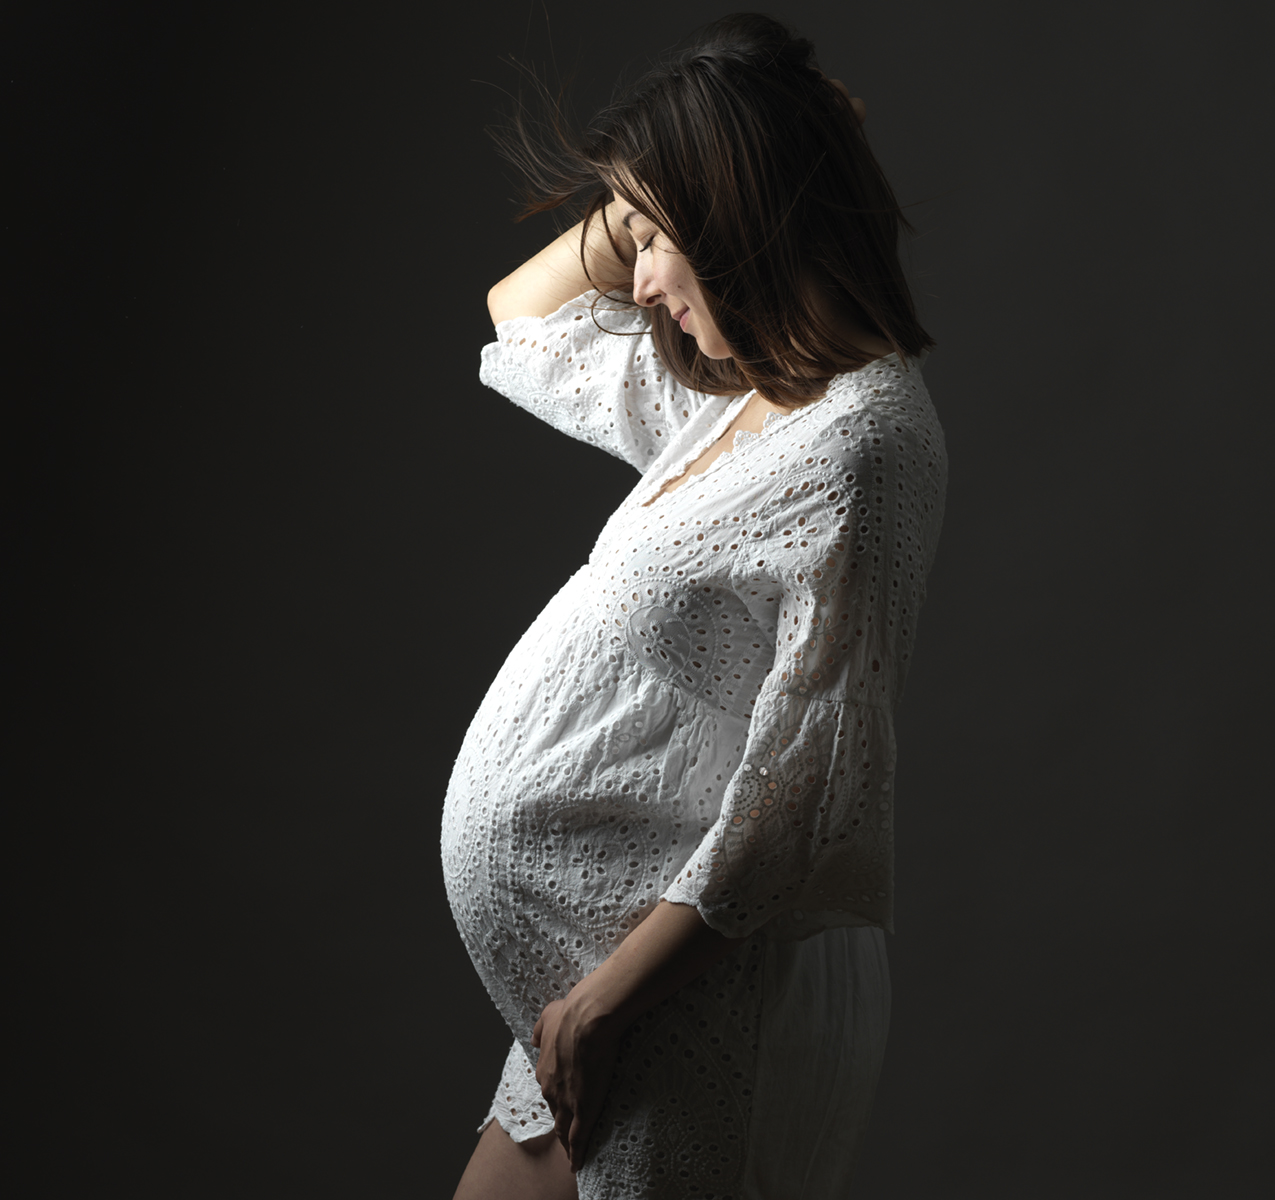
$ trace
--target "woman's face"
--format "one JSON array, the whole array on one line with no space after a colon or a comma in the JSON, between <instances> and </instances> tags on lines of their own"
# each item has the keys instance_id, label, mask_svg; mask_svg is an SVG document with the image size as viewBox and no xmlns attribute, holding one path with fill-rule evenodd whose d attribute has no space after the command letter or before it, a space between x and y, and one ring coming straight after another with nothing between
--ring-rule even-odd
<instances>
[{"instance_id":1,"label":"woman's face","mask_svg":"<svg viewBox=\"0 0 1275 1200\"><path fill-rule=\"evenodd\" d=\"M700 352L712 359L729 359L733 353L706 310L701 290L686 260L675 248L664 232L626 201L620 199L617 205L622 223L633 241L636 251L633 285L634 300L639 304L648 307L663 303L685 333L695 338Z\"/></svg>"}]
</instances>

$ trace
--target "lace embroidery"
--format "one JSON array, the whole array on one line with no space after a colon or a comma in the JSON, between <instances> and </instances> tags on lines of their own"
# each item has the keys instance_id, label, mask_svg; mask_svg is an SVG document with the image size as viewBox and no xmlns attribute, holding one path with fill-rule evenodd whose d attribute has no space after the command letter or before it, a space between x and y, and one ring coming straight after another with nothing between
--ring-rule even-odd
<instances>
[{"instance_id":1,"label":"lace embroidery","mask_svg":"<svg viewBox=\"0 0 1275 1200\"><path fill-rule=\"evenodd\" d=\"M780 422L793 414L783 414L772 411L767 413L763 421L761 432L740 429L736 432L731 450L726 453L736 452L753 442L758 440Z\"/></svg>"}]
</instances>

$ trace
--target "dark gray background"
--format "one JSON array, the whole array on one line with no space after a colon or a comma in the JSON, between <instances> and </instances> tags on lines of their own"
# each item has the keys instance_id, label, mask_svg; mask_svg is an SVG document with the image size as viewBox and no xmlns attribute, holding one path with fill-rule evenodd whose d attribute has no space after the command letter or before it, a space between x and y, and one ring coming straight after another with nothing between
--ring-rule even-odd
<instances>
[{"instance_id":1,"label":"dark gray background","mask_svg":"<svg viewBox=\"0 0 1275 1200\"><path fill-rule=\"evenodd\" d=\"M487 287L553 235L551 220L511 225L513 184L482 133L516 80L507 53L577 77L583 110L603 99L614 77L728 8L698 3L501 2L430 16L428 5L41 4L7 8L2 36L14 146L5 254L35 259L6 302L14 408L16 595L35 601L15 629L25 692L8 737L36 766L22 797L13 909L27 952L23 991L52 1031L22 1038L38 1058L26 1108L53 1146L42 1155L43 1193L179 1197L450 1197L495 1084L507 1036L459 944L444 897L436 849L441 799L463 729L508 648L586 552L632 475L621 463L549 431L477 383ZM868 101L868 134L920 233L909 254L924 319L939 343L925 372L949 437L948 516L899 728L900 792L894 1022L859 1197L1255 1197L1271 1127L1269 666L1271 213L1269 27L1257 4L894 2L774 8L816 42L825 69Z\"/></svg>"}]
</instances>

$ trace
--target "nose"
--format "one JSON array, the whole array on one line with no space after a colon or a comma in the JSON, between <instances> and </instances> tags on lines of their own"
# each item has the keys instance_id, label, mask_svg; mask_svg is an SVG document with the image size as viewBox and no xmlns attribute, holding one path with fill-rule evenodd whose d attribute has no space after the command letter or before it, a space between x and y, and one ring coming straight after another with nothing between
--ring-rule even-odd
<instances>
[{"instance_id":1,"label":"nose","mask_svg":"<svg viewBox=\"0 0 1275 1200\"><path fill-rule=\"evenodd\" d=\"M643 256L639 256L638 260L634 268L633 285L633 294L635 302L646 307L655 305L659 300L662 294L656 286L650 270L643 261Z\"/></svg>"}]
</instances>

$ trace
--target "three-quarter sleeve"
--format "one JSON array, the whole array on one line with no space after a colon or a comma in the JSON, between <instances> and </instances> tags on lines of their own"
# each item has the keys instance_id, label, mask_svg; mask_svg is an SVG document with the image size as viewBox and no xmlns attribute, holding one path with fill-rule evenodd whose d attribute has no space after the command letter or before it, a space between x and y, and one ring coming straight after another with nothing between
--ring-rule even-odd
<instances>
[{"instance_id":1,"label":"three-quarter sleeve","mask_svg":"<svg viewBox=\"0 0 1275 1200\"><path fill-rule=\"evenodd\" d=\"M892 930L895 746L893 714L906 675L929 563L941 520L946 473L940 430L927 404L854 408L814 436L759 515L764 521L738 562L737 592L771 599L777 633L773 664L755 704L742 757L715 820L664 898L696 906L710 926L731 936L745 936L765 925L772 937L801 938L835 925L870 925Z\"/></svg>"},{"instance_id":2,"label":"three-quarter sleeve","mask_svg":"<svg viewBox=\"0 0 1275 1200\"><path fill-rule=\"evenodd\" d=\"M619 306L591 292L565 304L549 317L516 317L496 325L497 340L482 349L480 381L561 431L606 450L645 472L708 397L677 383L661 364L650 329L649 315L644 309Z\"/></svg>"}]
</instances>

